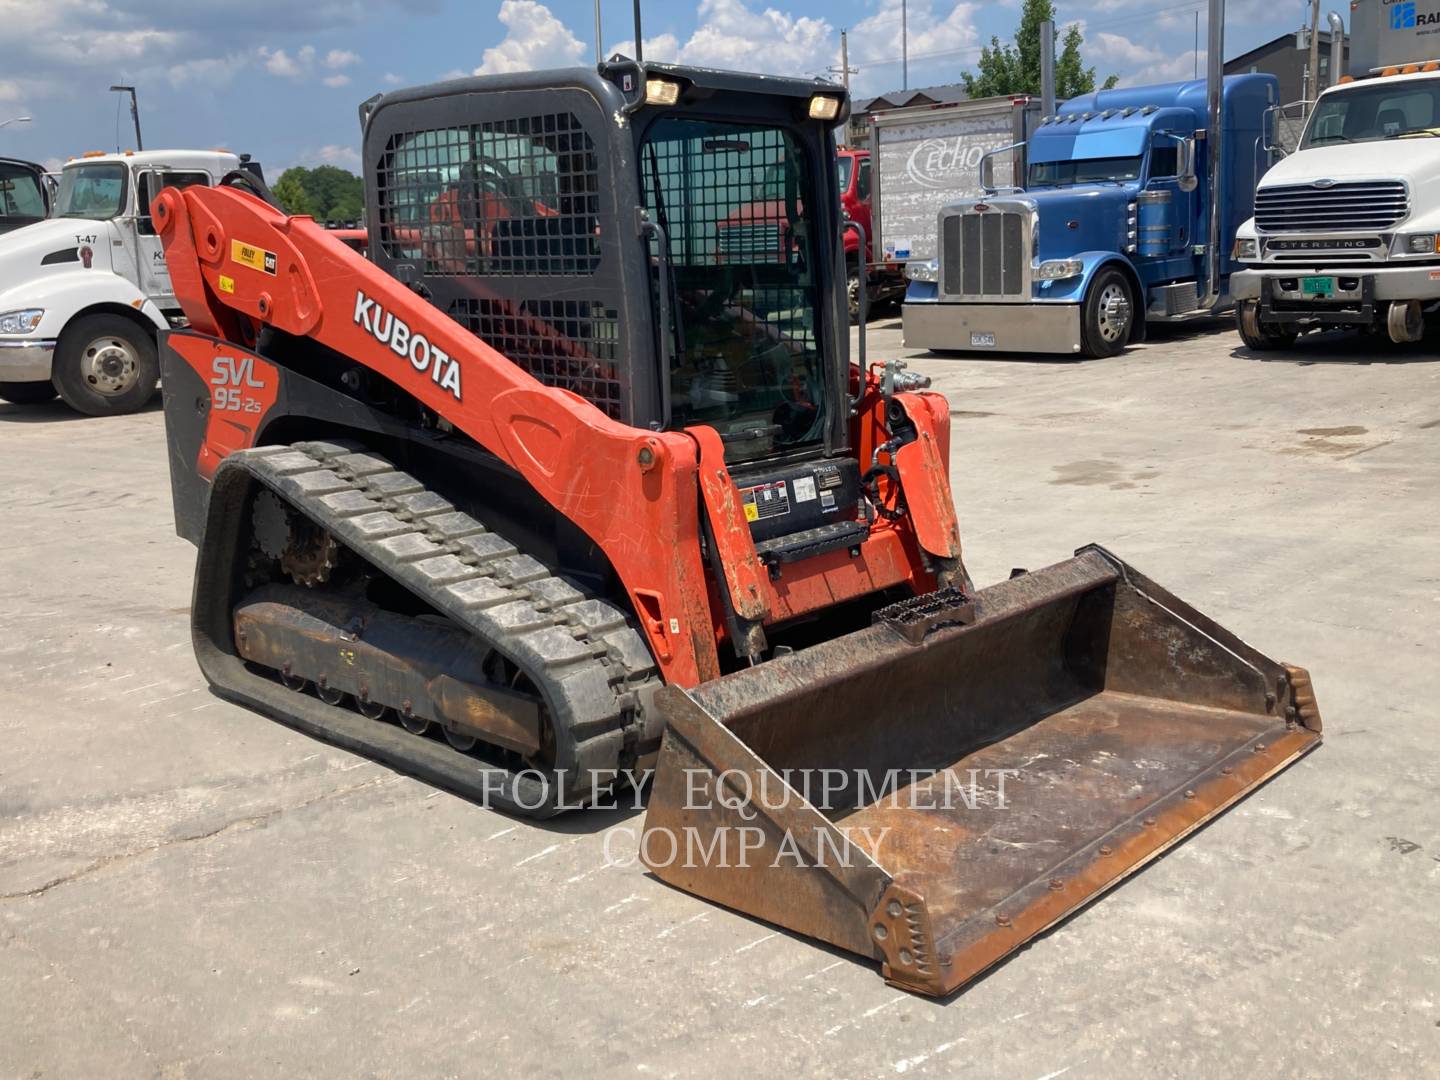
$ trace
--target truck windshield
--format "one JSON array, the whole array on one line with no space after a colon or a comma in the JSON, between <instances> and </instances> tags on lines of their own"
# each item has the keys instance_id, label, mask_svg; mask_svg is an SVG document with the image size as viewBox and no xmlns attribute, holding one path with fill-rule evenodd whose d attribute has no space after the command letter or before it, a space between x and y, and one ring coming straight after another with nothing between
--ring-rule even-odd
<instances>
[{"instance_id":1,"label":"truck windshield","mask_svg":"<svg viewBox=\"0 0 1440 1080\"><path fill-rule=\"evenodd\" d=\"M1144 158L1138 156L1040 162L1030 164L1028 187L1060 186L1112 182L1122 182L1139 180Z\"/></svg>"},{"instance_id":2,"label":"truck windshield","mask_svg":"<svg viewBox=\"0 0 1440 1080\"><path fill-rule=\"evenodd\" d=\"M1323 96L1316 106L1301 142L1300 149L1331 144L1373 141L1410 135L1423 137L1440 134L1440 80L1435 79L1394 84L1382 80L1373 84L1360 84Z\"/></svg>"},{"instance_id":3,"label":"truck windshield","mask_svg":"<svg viewBox=\"0 0 1440 1080\"><path fill-rule=\"evenodd\" d=\"M56 217L104 220L114 217L122 212L126 194L126 167L121 163L108 162L74 166L63 169L57 202Z\"/></svg>"},{"instance_id":4,"label":"truck windshield","mask_svg":"<svg viewBox=\"0 0 1440 1080\"><path fill-rule=\"evenodd\" d=\"M15 219L39 219L45 217L45 205L40 179L34 171L23 166L0 162L0 218Z\"/></svg>"},{"instance_id":5,"label":"truck windshield","mask_svg":"<svg viewBox=\"0 0 1440 1080\"><path fill-rule=\"evenodd\" d=\"M782 454L822 439L826 412L824 366L819 339L818 237L803 212L813 202L813 175L799 141L783 128L664 117L650 127L641 146L640 163L645 207L668 236L668 256L672 274L673 358L669 374L673 426L706 423L721 432L731 462Z\"/></svg>"},{"instance_id":6,"label":"truck windshield","mask_svg":"<svg viewBox=\"0 0 1440 1080\"><path fill-rule=\"evenodd\" d=\"M843 193L848 191L855 158L848 156L840 156L838 162L839 190Z\"/></svg>"}]
</instances>

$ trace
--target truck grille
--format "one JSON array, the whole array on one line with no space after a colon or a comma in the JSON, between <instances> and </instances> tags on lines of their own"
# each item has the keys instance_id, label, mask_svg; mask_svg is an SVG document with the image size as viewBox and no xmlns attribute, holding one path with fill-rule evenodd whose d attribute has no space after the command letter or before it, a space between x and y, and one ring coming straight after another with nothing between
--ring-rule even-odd
<instances>
[{"instance_id":1,"label":"truck grille","mask_svg":"<svg viewBox=\"0 0 1440 1080\"><path fill-rule=\"evenodd\" d=\"M970 297L1017 297L1026 294L1025 272L1029 258L1026 240L1026 217L1018 212L990 210L983 212L956 213L944 217L941 234L941 290L944 295Z\"/></svg>"},{"instance_id":2,"label":"truck grille","mask_svg":"<svg viewBox=\"0 0 1440 1080\"><path fill-rule=\"evenodd\" d=\"M721 223L718 228L719 252L722 257L746 261L780 261L780 223L776 221L759 221L747 223Z\"/></svg>"},{"instance_id":3,"label":"truck grille","mask_svg":"<svg viewBox=\"0 0 1440 1080\"><path fill-rule=\"evenodd\" d=\"M1368 230L1384 230L1392 227L1409 215L1408 190L1402 181L1341 182L1325 188L1308 185L1292 185L1263 188L1257 191L1255 201L1255 221L1259 229L1268 232L1306 232Z\"/></svg>"}]
</instances>

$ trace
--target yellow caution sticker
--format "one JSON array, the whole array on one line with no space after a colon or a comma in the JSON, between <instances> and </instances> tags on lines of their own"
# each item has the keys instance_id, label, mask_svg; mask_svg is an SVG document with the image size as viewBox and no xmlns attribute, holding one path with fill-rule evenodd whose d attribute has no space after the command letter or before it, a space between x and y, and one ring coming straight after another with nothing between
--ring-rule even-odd
<instances>
[{"instance_id":1,"label":"yellow caution sticker","mask_svg":"<svg viewBox=\"0 0 1440 1080\"><path fill-rule=\"evenodd\" d=\"M744 503L744 511L747 522L753 522L759 519L759 511L753 501L748 501Z\"/></svg>"},{"instance_id":2,"label":"yellow caution sticker","mask_svg":"<svg viewBox=\"0 0 1440 1080\"><path fill-rule=\"evenodd\" d=\"M235 290L235 284L234 279L223 274L218 276L218 287L222 292L234 294Z\"/></svg>"},{"instance_id":3,"label":"yellow caution sticker","mask_svg":"<svg viewBox=\"0 0 1440 1080\"><path fill-rule=\"evenodd\" d=\"M277 256L273 253L257 247L245 244L237 240L231 240L231 257L232 261L273 276L277 273Z\"/></svg>"}]
</instances>

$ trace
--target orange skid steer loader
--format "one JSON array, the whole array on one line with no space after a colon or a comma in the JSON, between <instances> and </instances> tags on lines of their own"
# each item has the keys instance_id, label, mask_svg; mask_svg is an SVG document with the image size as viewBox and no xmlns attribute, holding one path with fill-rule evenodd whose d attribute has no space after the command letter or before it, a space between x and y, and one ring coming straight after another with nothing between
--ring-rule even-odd
<instances>
[{"instance_id":1,"label":"orange skid steer loader","mask_svg":"<svg viewBox=\"0 0 1440 1080\"><path fill-rule=\"evenodd\" d=\"M616 61L596 68L465 79L377 96L361 107L369 253L360 255L305 217L286 217L249 178L161 193L153 212L188 328L167 334L162 363L177 531L199 545L193 612L196 657L217 692L304 731L495 807L540 817L605 797L627 779L654 768L642 854L674 886L878 960L894 984L943 995L1114 883L1319 743L1319 719L1305 672L1271 662L1101 548L977 592L965 572L948 477L948 405L898 363L850 362L834 132L849 108L834 84ZM673 851L735 851L735 836L748 859L676 858Z\"/></svg>"}]
</instances>

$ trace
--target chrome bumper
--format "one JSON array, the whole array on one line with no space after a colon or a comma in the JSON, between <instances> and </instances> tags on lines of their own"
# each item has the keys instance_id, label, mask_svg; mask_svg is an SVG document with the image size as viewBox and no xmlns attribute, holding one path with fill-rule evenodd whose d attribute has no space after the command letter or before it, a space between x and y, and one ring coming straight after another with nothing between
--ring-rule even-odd
<instances>
[{"instance_id":1,"label":"chrome bumper","mask_svg":"<svg viewBox=\"0 0 1440 1080\"><path fill-rule=\"evenodd\" d=\"M902 305L903 344L906 348L987 352L1019 352L1073 354L1081 350L1080 305L1056 303L982 304L935 302Z\"/></svg>"},{"instance_id":2,"label":"chrome bumper","mask_svg":"<svg viewBox=\"0 0 1440 1080\"><path fill-rule=\"evenodd\" d=\"M1232 273L1229 280L1231 295L1238 300L1259 300L1261 293L1261 279L1271 280L1271 294L1274 298L1291 302L1308 300L1298 290L1288 291L1279 288L1277 279L1293 279L1322 276L1360 280L1368 277L1374 281L1373 299L1381 301L1440 298L1440 267L1388 266L1382 262L1370 266L1360 266L1335 269L1316 269L1293 267L1252 267ZM1362 291L1358 284L1354 290L1336 290L1335 300L1360 300Z\"/></svg>"},{"instance_id":3,"label":"chrome bumper","mask_svg":"<svg viewBox=\"0 0 1440 1080\"><path fill-rule=\"evenodd\" d=\"M52 359L56 344L56 339L0 340L0 382L25 382L50 380L52 371Z\"/></svg>"}]
</instances>

